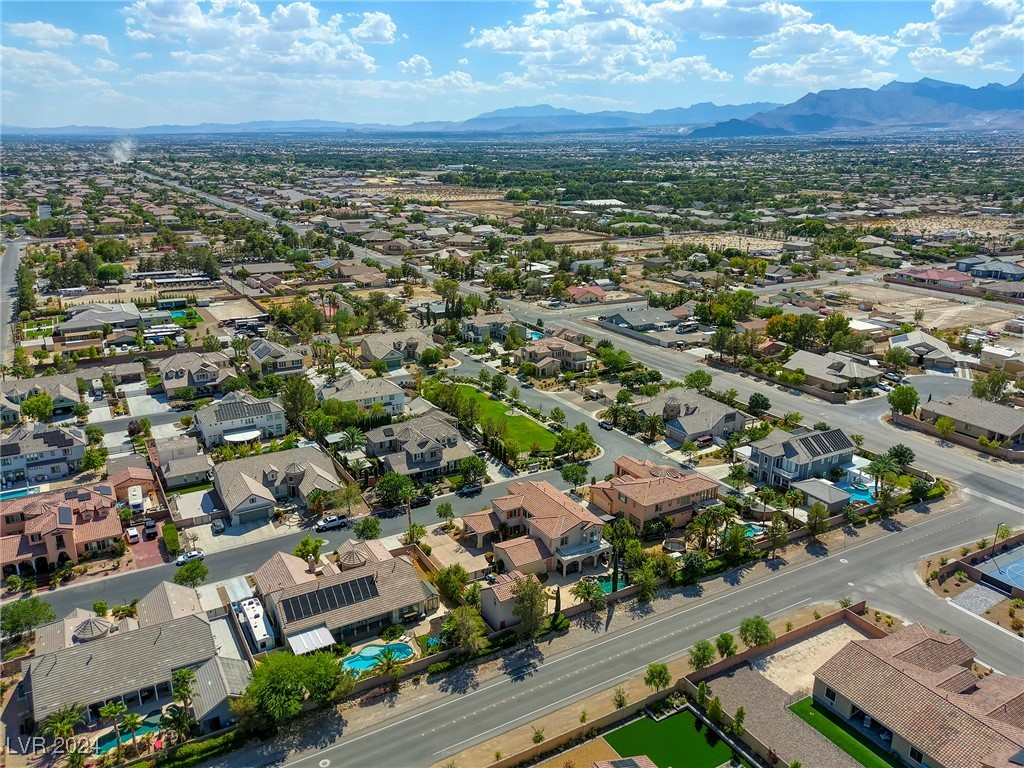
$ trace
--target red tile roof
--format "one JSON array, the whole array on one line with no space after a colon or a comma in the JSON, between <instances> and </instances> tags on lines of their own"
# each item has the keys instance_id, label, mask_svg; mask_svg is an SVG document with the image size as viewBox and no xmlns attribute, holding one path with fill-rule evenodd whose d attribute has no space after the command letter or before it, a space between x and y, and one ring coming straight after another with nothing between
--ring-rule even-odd
<instances>
[{"instance_id":1,"label":"red tile roof","mask_svg":"<svg viewBox=\"0 0 1024 768\"><path fill-rule=\"evenodd\" d=\"M541 540L528 536L521 536L504 542L498 542L493 545L497 558L502 560L507 568L519 568L550 558L552 554Z\"/></svg>"}]
</instances>

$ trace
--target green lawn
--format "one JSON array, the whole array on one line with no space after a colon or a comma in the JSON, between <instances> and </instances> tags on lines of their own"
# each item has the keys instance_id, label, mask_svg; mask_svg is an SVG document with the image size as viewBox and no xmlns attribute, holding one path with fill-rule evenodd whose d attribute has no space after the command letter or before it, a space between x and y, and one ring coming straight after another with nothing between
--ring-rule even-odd
<instances>
[{"instance_id":1,"label":"green lawn","mask_svg":"<svg viewBox=\"0 0 1024 768\"><path fill-rule=\"evenodd\" d=\"M212 482L203 482L205 483L200 483L173 489L169 492L180 494L186 494L196 492L212 490L213 486Z\"/></svg>"},{"instance_id":2,"label":"green lawn","mask_svg":"<svg viewBox=\"0 0 1024 768\"><path fill-rule=\"evenodd\" d=\"M899 768L901 763L876 744L844 722L841 718L822 706L815 703L812 697L807 697L790 706L791 711L866 768Z\"/></svg>"},{"instance_id":3,"label":"green lawn","mask_svg":"<svg viewBox=\"0 0 1024 768\"><path fill-rule=\"evenodd\" d=\"M657 722L647 717L605 735L605 740L622 757L633 757L646 754L659 768L715 768L729 761L732 756L732 750L699 722L690 711L684 711Z\"/></svg>"},{"instance_id":4,"label":"green lawn","mask_svg":"<svg viewBox=\"0 0 1024 768\"><path fill-rule=\"evenodd\" d=\"M511 408L508 404L491 398L469 385L460 384L458 387L464 397L478 399L480 411L480 421L484 422L489 418L496 422L506 418L508 423L509 433L523 450L529 450L535 443L541 451L550 451L554 449L556 438L554 433L528 417L521 415L506 416L506 412ZM429 400L429 387L426 394Z\"/></svg>"}]
</instances>

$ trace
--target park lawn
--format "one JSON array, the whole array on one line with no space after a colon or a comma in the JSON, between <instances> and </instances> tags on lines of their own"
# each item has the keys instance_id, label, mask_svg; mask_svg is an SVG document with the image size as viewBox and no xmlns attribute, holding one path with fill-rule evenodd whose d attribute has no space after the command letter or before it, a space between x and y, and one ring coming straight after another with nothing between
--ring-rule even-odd
<instances>
[{"instance_id":1,"label":"park lawn","mask_svg":"<svg viewBox=\"0 0 1024 768\"><path fill-rule=\"evenodd\" d=\"M728 762L732 756L731 748L696 719L692 712L686 710L657 722L650 718L646 717L606 734L604 738L621 757L633 757L645 754L660 768L714 768Z\"/></svg>"},{"instance_id":2,"label":"park lawn","mask_svg":"<svg viewBox=\"0 0 1024 768\"><path fill-rule=\"evenodd\" d=\"M510 434L522 450L529 450L535 443L543 453L554 449L556 438L554 433L528 417L521 415L506 416L506 412L510 409L509 405L501 401L491 398L469 385L460 384L458 387L464 397L476 399L479 403L480 421L484 422L489 418L496 422L506 418Z\"/></svg>"},{"instance_id":3,"label":"park lawn","mask_svg":"<svg viewBox=\"0 0 1024 768\"><path fill-rule=\"evenodd\" d=\"M815 703L811 696L792 704L789 709L799 717L866 768L899 768L900 762L886 753L882 748L844 722L837 716L823 707Z\"/></svg>"}]
</instances>

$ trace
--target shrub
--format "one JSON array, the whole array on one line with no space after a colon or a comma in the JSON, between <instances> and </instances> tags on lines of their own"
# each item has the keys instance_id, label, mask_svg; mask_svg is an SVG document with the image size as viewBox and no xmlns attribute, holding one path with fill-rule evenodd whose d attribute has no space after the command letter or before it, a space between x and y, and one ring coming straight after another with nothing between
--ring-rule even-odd
<instances>
[{"instance_id":1,"label":"shrub","mask_svg":"<svg viewBox=\"0 0 1024 768\"><path fill-rule=\"evenodd\" d=\"M448 665L444 662L437 662L428 666L427 672L428 676L430 676L442 674L448 670Z\"/></svg>"},{"instance_id":2,"label":"shrub","mask_svg":"<svg viewBox=\"0 0 1024 768\"><path fill-rule=\"evenodd\" d=\"M543 728L533 727L532 740L534 744L538 744L542 743L545 739Z\"/></svg>"},{"instance_id":3,"label":"shrub","mask_svg":"<svg viewBox=\"0 0 1024 768\"><path fill-rule=\"evenodd\" d=\"M168 522L163 525L162 531L164 543L168 555L173 556L177 555L181 550L178 530L173 523Z\"/></svg>"},{"instance_id":4,"label":"shrub","mask_svg":"<svg viewBox=\"0 0 1024 768\"><path fill-rule=\"evenodd\" d=\"M938 581L939 577L939 570L933 570L929 573L928 580L931 581Z\"/></svg>"},{"instance_id":5,"label":"shrub","mask_svg":"<svg viewBox=\"0 0 1024 768\"><path fill-rule=\"evenodd\" d=\"M397 640L404 632L403 626L398 624L392 624L383 630L379 635L380 639L387 641Z\"/></svg>"}]
</instances>

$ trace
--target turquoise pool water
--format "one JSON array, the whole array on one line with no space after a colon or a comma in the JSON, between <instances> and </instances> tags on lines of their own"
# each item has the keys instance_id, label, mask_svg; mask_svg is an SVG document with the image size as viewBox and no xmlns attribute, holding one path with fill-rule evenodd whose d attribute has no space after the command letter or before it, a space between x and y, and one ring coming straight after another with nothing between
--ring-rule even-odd
<instances>
[{"instance_id":1,"label":"turquoise pool water","mask_svg":"<svg viewBox=\"0 0 1024 768\"><path fill-rule=\"evenodd\" d=\"M186 311L180 310L174 310L170 312L171 317L175 319L183 318L187 315Z\"/></svg>"},{"instance_id":2,"label":"turquoise pool water","mask_svg":"<svg viewBox=\"0 0 1024 768\"><path fill-rule=\"evenodd\" d=\"M599 577L598 582L600 587L605 594L612 594L612 576L608 574ZM629 581L627 577L624 573L620 572L619 575L618 586L620 590L629 585Z\"/></svg>"},{"instance_id":3,"label":"turquoise pool water","mask_svg":"<svg viewBox=\"0 0 1024 768\"><path fill-rule=\"evenodd\" d=\"M117 745L117 740L113 731L112 731L100 737L96 742L96 750L100 753L104 753L114 749ZM146 734L159 731L160 727L158 723L145 722L135 733L135 738L140 738ZM132 742L132 734L122 730L120 741L123 745Z\"/></svg>"},{"instance_id":4,"label":"turquoise pool water","mask_svg":"<svg viewBox=\"0 0 1024 768\"><path fill-rule=\"evenodd\" d=\"M539 332L535 331L531 331L529 334L531 340L538 340L543 338L543 334Z\"/></svg>"},{"instance_id":5,"label":"turquoise pool water","mask_svg":"<svg viewBox=\"0 0 1024 768\"><path fill-rule=\"evenodd\" d=\"M765 527L758 524L747 523L740 526L744 531L745 538L753 538L759 534L764 533Z\"/></svg>"},{"instance_id":6,"label":"turquoise pool water","mask_svg":"<svg viewBox=\"0 0 1024 768\"><path fill-rule=\"evenodd\" d=\"M20 498L30 494L38 492L38 489L34 488L20 488L18 489L11 489L0 491L0 501L5 500L10 500Z\"/></svg>"},{"instance_id":7,"label":"turquoise pool water","mask_svg":"<svg viewBox=\"0 0 1024 768\"><path fill-rule=\"evenodd\" d=\"M407 659L413 656L413 649L407 643L390 643L385 645L369 645L361 649L358 653L343 660L341 665L345 669L351 669L361 672L367 671L373 667L379 655L386 649L392 650L398 659Z\"/></svg>"},{"instance_id":8,"label":"turquoise pool water","mask_svg":"<svg viewBox=\"0 0 1024 768\"><path fill-rule=\"evenodd\" d=\"M836 487L850 494L851 498L863 501L869 504L873 504L875 500L871 484L864 490L854 488L848 477L844 477L843 479L835 483Z\"/></svg>"}]
</instances>

